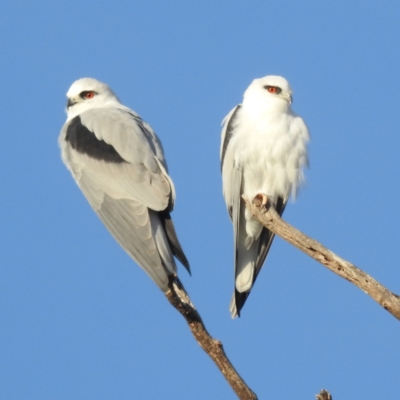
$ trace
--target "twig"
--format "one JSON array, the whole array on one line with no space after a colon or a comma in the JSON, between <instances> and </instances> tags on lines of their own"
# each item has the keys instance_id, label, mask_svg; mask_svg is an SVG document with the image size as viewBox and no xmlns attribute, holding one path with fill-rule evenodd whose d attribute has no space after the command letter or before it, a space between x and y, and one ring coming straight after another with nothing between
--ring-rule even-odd
<instances>
[{"instance_id":1,"label":"twig","mask_svg":"<svg viewBox=\"0 0 400 400\"><path fill-rule=\"evenodd\" d=\"M316 396L317 400L333 400L331 394L325 390L323 388L320 393L317 395Z\"/></svg>"},{"instance_id":2,"label":"twig","mask_svg":"<svg viewBox=\"0 0 400 400\"><path fill-rule=\"evenodd\" d=\"M275 209L267 204L267 207L260 208L261 204L258 200L251 201L243 197L250 212L268 229L305 253L328 268L328 269L352 283L358 287L375 300L379 304L396 318L400 320L400 297L390 291L370 276L349 262L341 258L319 243L304 234L280 218Z\"/></svg>"},{"instance_id":3,"label":"twig","mask_svg":"<svg viewBox=\"0 0 400 400\"><path fill-rule=\"evenodd\" d=\"M202 348L215 363L237 395L240 400L257 400L256 394L250 389L239 375L229 360L224 351L222 343L209 335L199 314L191 302L189 297L182 284L177 277L171 277L170 284L170 289L166 294L168 301L180 312L187 322L192 333L196 340Z\"/></svg>"}]
</instances>

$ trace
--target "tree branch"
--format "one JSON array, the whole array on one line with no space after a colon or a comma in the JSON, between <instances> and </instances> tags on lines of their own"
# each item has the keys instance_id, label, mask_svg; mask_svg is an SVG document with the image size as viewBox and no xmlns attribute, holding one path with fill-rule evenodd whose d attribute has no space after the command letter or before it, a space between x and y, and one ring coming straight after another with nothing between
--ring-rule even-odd
<instances>
[{"instance_id":1,"label":"tree branch","mask_svg":"<svg viewBox=\"0 0 400 400\"><path fill-rule=\"evenodd\" d=\"M224 351L222 343L209 335L199 314L192 303L182 284L177 277L171 277L169 286L170 290L165 294L168 300L181 314L186 320L193 335L198 343L202 348L214 362L237 395L240 400L257 400L256 394L250 389L239 375L229 360Z\"/></svg>"},{"instance_id":2,"label":"tree branch","mask_svg":"<svg viewBox=\"0 0 400 400\"><path fill-rule=\"evenodd\" d=\"M323 388L320 393L317 395L316 396L317 400L333 400L331 394L325 390Z\"/></svg>"},{"instance_id":3,"label":"tree branch","mask_svg":"<svg viewBox=\"0 0 400 400\"><path fill-rule=\"evenodd\" d=\"M400 320L400 297L387 289L373 278L349 262L341 258L319 243L304 234L280 218L274 208L270 206L269 201L266 207L262 207L260 201L256 199L251 201L243 196L246 206L252 214L255 217L268 229L302 251L325 266L330 270L358 287L371 297L386 310L395 317Z\"/></svg>"}]
</instances>

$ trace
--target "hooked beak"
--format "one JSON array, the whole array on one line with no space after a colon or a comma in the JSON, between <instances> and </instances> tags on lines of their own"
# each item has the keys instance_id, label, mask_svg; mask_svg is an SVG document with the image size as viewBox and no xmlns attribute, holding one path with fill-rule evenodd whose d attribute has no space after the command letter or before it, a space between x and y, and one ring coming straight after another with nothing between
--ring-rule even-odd
<instances>
[{"instance_id":1,"label":"hooked beak","mask_svg":"<svg viewBox=\"0 0 400 400\"><path fill-rule=\"evenodd\" d=\"M76 104L76 100L75 102L72 98L69 98L67 102L67 109L75 104Z\"/></svg>"},{"instance_id":2,"label":"hooked beak","mask_svg":"<svg viewBox=\"0 0 400 400\"><path fill-rule=\"evenodd\" d=\"M279 93L278 96L284 100L290 105L291 105L293 100L292 97L292 92L290 91L291 90L287 91L286 90Z\"/></svg>"},{"instance_id":3,"label":"hooked beak","mask_svg":"<svg viewBox=\"0 0 400 400\"><path fill-rule=\"evenodd\" d=\"M283 96L283 97L289 104L290 105L292 104L293 100L291 94L292 93L288 93Z\"/></svg>"}]
</instances>

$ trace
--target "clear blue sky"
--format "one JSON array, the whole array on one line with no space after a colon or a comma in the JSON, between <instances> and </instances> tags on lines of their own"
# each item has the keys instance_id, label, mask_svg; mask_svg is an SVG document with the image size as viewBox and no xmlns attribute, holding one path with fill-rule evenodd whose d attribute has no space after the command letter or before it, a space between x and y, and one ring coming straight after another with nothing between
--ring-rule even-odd
<instances>
[{"instance_id":1,"label":"clear blue sky","mask_svg":"<svg viewBox=\"0 0 400 400\"><path fill-rule=\"evenodd\" d=\"M297 202L286 207L285 219L400 294L399 242L400 154L399 110L400 102L400 5L396 1L343 1L327 2L309 1L141 1L2 1L0 8L1 199L0 216L0 398L8 400L120 399L235 399L235 395L211 361L196 344L181 316L168 304L161 292L121 249L99 221L60 160L57 138L65 119L65 93L74 80L88 75L108 83L123 101L151 124L162 140L178 196L173 216L181 241L193 269L191 279L182 267L179 274L212 335L222 341L233 363L260 399L294 398L311 400L322 387L331 391L335 399L375 400L395 397L400 385L400 322L381 308L367 295L278 238L239 320L230 320L228 306L233 286L232 230L222 197L219 164L220 122L241 97L253 78L271 74L285 75L294 89L294 109L306 120L312 135L308 181Z\"/></svg>"}]
</instances>

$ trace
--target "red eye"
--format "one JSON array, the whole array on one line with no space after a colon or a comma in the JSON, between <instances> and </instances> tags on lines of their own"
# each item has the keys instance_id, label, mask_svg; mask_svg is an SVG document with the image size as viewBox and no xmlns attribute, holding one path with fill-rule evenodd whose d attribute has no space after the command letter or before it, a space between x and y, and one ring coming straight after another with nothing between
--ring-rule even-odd
<instances>
[{"instance_id":1,"label":"red eye","mask_svg":"<svg viewBox=\"0 0 400 400\"><path fill-rule=\"evenodd\" d=\"M265 84L264 89L266 89L269 93L279 95L282 91L282 89L281 88L277 86L266 85Z\"/></svg>"},{"instance_id":2,"label":"red eye","mask_svg":"<svg viewBox=\"0 0 400 400\"><path fill-rule=\"evenodd\" d=\"M89 91L84 94L85 99L90 99L94 98L95 94L93 91Z\"/></svg>"}]
</instances>

